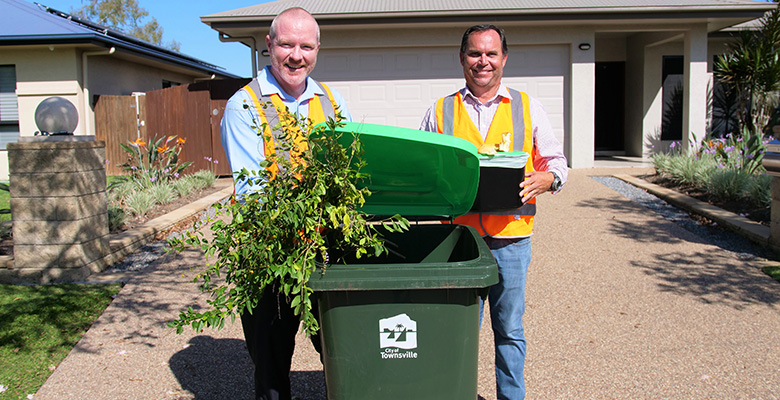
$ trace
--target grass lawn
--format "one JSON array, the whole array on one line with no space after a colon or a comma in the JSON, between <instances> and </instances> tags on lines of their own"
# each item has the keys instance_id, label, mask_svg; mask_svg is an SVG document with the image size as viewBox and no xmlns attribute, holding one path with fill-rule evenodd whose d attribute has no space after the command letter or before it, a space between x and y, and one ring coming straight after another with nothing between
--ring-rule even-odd
<instances>
[{"instance_id":1,"label":"grass lawn","mask_svg":"<svg viewBox=\"0 0 780 400\"><path fill-rule=\"evenodd\" d=\"M780 282L780 267L776 266L772 266L774 267L766 267L762 268L762 271L777 281Z\"/></svg>"},{"instance_id":2,"label":"grass lawn","mask_svg":"<svg viewBox=\"0 0 780 400\"><path fill-rule=\"evenodd\" d=\"M4 190L0 190L0 209L10 209L10 196L9 192ZM11 214L0 214L0 221L11 221ZM8 183L7 181L3 183Z\"/></svg>"},{"instance_id":3,"label":"grass lawn","mask_svg":"<svg viewBox=\"0 0 780 400\"><path fill-rule=\"evenodd\" d=\"M30 286L0 285L0 399L26 399L27 394L34 394L112 300L113 296L122 288L120 284L102 285L86 285L64 284L62 285L42 285Z\"/></svg>"}]
</instances>

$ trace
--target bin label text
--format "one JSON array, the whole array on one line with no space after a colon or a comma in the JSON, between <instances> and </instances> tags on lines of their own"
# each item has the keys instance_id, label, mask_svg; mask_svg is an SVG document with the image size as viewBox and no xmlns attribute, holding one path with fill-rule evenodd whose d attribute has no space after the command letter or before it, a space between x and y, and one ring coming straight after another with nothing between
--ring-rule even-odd
<instances>
[{"instance_id":1,"label":"bin label text","mask_svg":"<svg viewBox=\"0 0 780 400\"><path fill-rule=\"evenodd\" d=\"M405 314L400 314L393 317L379 320L380 340L380 348L384 349L380 354L383 359L402 359L406 358L417 359L417 353L413 351L408 351L417 348L417 323ZM403 353L400 349L407 350Z\"/></svg>"}]
</instances>

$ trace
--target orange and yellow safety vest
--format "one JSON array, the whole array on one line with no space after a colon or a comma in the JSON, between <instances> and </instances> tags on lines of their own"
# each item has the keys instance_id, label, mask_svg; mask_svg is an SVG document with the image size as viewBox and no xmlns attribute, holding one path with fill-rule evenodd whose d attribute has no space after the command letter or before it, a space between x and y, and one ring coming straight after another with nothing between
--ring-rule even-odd
<instances>
[{"instance_id":1,"label":"orange and yellow safety vest","mask_svg":"<svg viewBox=\"0 0 780 400\"><path fill-rule=\"evenodd\" d=\"M265 127L263 134L264 153L267 158L275 152L274 138L278 138L285 130L294 135L293 140L301 151L305 151L309 147L304 137L297 126L293 124L292 117L278 94L263 95L256 78L243 88L251 97L260 119L260 124ZM335 118L335 111L338 106L331 91L326 85L315 81L326 95L329 101L325 102L320 101L320 96L315 96L309 101L308 110L308 117L314 125L325 122L330 118ZM278 172L278 166L274 164L267 168L274 178ZM295 155L292 155L292 160L295 160Z\"/></svg>"},{"instance_id":2,"label":"orange and yellow safety vest","mask_svg":"<svg viewBox=\"0 0 780 400\"><path fill-rule=\"evenodd\" d=\"M478 148L484 144L499 144L504 133L511 132L512 151L523 151L530 155L525 167L526 172L534 171L533 162L535 152L528 94L508 89L512 99L503 97L490 126L487 136L484 140L482 136L468 115L460 91L438 100L436 106L437 132L452 135L468 140ZM536 200L535 197L518 209L498 212L487 212L471 213L455 218L454 223L472 226L482 235L500 238L512 238L525 237L532 234ZM523 136L519 143L515 139L520 131Z\"/></svg>"}]
</instances>

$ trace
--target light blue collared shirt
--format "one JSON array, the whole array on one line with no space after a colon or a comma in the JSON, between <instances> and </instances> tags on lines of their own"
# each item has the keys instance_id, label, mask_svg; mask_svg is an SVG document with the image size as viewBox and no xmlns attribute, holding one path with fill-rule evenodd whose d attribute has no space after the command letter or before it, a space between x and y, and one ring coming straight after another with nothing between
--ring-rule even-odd
<instances>
[{"instance_id":1,"label":"light blue collared shirt","mask_svg":"<svg viewBox=\"0 0 780 400\"><path fill-rule=\"evenodd\" d=\"M260 119L251 96L246 90L240 89L227 102L221 124L221 142L226 154L231 169L234 173L235 190L236 194L242 194L253 190L247 182L235 182L236 172L245 168L249 171L261 171L260 163L265 159L262 137L258 135L258 129L261 123ZM317 94L325 97L320 101L328 101L325 93L312 78L307 77L306 88L303 94L297 99L284 92L270 71L270 66L266 66L257 76L259 86L263 95L277 94L290 111L304 118L308 117L309 103ZM335 90L330 89L343 117L346 121L353 121L343 96Z\"/></svg>"}]
</instances>

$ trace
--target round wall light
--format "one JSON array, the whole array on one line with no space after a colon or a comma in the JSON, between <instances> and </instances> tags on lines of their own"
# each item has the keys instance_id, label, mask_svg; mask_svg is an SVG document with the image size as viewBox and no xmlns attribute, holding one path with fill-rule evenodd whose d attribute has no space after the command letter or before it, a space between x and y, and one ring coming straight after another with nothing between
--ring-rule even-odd
<instances>
[{"instance_id":1,"label":"round wall light","mask_svg":"<svg viewBox=\"0 0 780 400\"><path fill-rule=\"evenodd\" d=\"M591 44L589 43L580 43L578 47L581 50L585 51L590 49L591 48Z\"/></svg>"}]
</instances>

